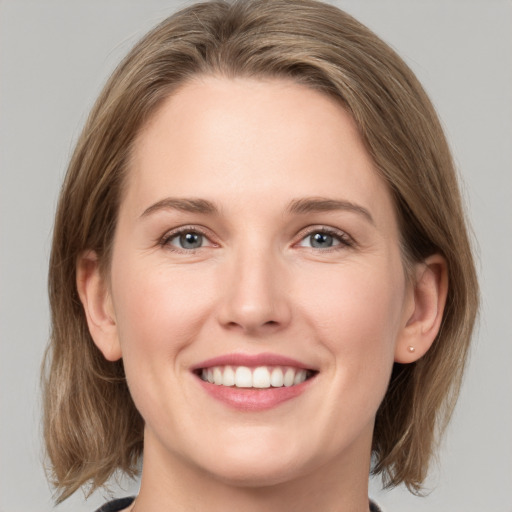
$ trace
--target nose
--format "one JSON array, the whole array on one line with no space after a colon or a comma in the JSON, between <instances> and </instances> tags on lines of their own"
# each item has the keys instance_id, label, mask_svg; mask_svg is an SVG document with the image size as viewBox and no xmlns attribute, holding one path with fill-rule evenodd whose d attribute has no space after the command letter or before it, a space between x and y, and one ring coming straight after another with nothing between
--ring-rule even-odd
<instances>
[{"instance_id":1,"label":"nose","mask_svg":"<svg viewBox=\"0 0 512 512\"><path fill-rule=\"evenodd\" d=\"M225 263L229 268L221 282L221 301L218 308L218 320L223 327L232 330L236 330L254 336L258 336L275 332L285 328L290 322L292 316L290 298L287 292L286 279L286 270L282 261L277 256L272 256L271 251L259 250L246 250L237 252L231 260Z\"/></svg>"}]
</instances>

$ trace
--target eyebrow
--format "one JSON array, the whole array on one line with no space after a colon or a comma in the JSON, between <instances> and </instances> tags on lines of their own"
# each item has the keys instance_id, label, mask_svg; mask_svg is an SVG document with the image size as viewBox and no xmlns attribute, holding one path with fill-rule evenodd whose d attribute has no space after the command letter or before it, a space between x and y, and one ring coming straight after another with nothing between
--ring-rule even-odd
<instances>
[{"instance_id":1,"label":"eyebrow","mask_svg":"<svg viewBox=\"0 0 512 512\"><path fill-rule=\"evenodd\" d=\"M150 206L142 213L141 217L145 217L158 211L172 209L190 213L211 214L218 213L218 209L215 204L205 199L187 198L165 198Z\"/></svg>"},{"instance_id":2,"label":"eyebrow","mask_svg":"<svg viewBox=\"0 0 512 512\"><path fill-rule=\"evenodd\" d=\"M288 213L301 214L315 213L341 210L356 213L362 216L374 226L375 222L369 210L360 205L351 202L346 200L342 200L320 197L310 197L308 198L303 198L291 201L287 209Z\"/></svg>"},{"instance_id":3,"label":"eyebrow","mask_svg":"<svg viewBox=\"0 0 512 512\"><path fill-rule=\"evenodd\" d=\"M372 224L375 225L374 220L368 209L362 206L346 200L342 200L320 197L309 197L292 200L285 211L290 214L303 214L333 211L347 211L359 214ZM145 217L158 211L172 209L190 213L209 214L218 214L219 208L212 202L206 199L192 198L175 198L169 197L161 200L148 207L142 214L141 217Z\"/></svg>"}]
</instances>

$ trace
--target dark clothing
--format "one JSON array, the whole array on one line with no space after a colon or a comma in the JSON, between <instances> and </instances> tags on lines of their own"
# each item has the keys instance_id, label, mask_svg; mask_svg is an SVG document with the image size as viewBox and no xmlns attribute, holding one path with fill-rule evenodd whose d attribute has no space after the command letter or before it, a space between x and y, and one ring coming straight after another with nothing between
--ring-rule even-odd
<instances>
[{"instance_id":1,"label":"dark clothing","mask_svg":"<svg viewBox=\"0 0 512 512\"><path fill-rule=\"evenodd\" d=\"M381 512L381 510L377 504L370 500L370 512Z\"/></svg>"},{"instance_id":2,"label":"dark clothing","mask_svg":"<svg viewBox=\"0 0 512 512\"><path fill-rule=\"evenodd\" d=\"M122 510L130 505L134 501L135 497L124 497L126 498L116 499L105 504L95 512L117 512Z\"/></svg>"},{"instance_id":3,"label":"dark clothing","mask_svg":"<svg viewBox=\"0 0 512 512\"><path fill-rule=\"evenodd\" d=\"M127 498L123 498L114 500L107 503L97 510L96 512L118 512L129 506L133 502L135 498L133 497L129 497ZM374 502L370 501L370 512L380 512L380 509Z\"/></svg>"}]
</instances>

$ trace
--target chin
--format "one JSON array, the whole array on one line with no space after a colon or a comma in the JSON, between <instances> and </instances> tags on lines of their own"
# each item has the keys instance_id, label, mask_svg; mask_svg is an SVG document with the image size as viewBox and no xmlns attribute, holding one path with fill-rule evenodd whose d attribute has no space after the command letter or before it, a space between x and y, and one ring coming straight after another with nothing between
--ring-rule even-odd
<instances>
[{"instance_id":1,"label":"chin","mask_svg":"<svg viewBox=\"0 0 512 512\"><path fill-rule=\"evenodd\" d=\"M280 458L275 456L255 463L240 460L234 461L227 461L221 467L211 468L210 472L214 478L234 487L257 488L271 487L277 485L296 479L305 470L299 471L303 464L295 463L287 463L281 460L271 460Z\"/></svg>"},{"instance_id":2,"label":"chin","mask_svg":"<svg viewBox=\"0 0 512 512\"><path fill-rule=\"evenodd\" d=\"M300 474L307 473L307 468L314 465L305 455L304 447L297 441L285 443L280 435L270 440L264 436L257 436L251 441L242 438L239 442L227 443L219 454L217 450L209 453L208 460L203 460L204 467L217 479L238 487L263 487L276 485L297 478Z\"/></svg>"}]
</instances>

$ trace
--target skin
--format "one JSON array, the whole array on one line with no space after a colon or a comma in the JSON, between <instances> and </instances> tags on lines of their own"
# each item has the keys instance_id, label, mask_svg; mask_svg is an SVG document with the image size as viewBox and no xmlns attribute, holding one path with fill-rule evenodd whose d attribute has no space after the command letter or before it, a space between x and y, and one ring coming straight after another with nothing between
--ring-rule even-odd
<instances>
[{"instance_id":1,"label":"skin","mask_svg":"<svg viewBox=\"0 0 512 512\"><path fill-rule=\"evenodd\" d=\"M138 135L119 215L108 279L101 275L95 253L87 250L78 263L78 286L94 341L108 360L123 359L130 392L146 423L144 461L140 493L135 504L137 512L164 510L210 511L311 510L357 512L368 511L368 479L375 414L384 396L394 361L409 363L426 353L439 329L447 286L446 267L439 255L414 266L412 279L406 279L399 246L399 233L392 197L377 173L349 114L334 100L293 82L200 77L182 87L165 102ZM295 358L318 372L301 395L268 410L251 412L234 409L206 394L191 368L206 359L232 353L255 354L266 352ZM342 208L303 212L290 210L291 202L311 197L345 202ZM207 200L217 206L216 212L184 211L158 203L167 198ZM181 246L175 229L202 233L202 246L193 250ZM312 247L311 234L327 229L333 234L333 246Z\"/></svg>"}]
</instances>

